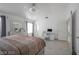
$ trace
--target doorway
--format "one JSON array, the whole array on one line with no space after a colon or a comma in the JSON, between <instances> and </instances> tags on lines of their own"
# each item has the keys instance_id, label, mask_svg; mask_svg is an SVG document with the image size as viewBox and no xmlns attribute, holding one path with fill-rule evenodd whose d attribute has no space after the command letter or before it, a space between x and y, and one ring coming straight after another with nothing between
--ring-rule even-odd
<instances>
[{"instance_id":1,"label":"doorway","mask_svg":"<svg viewBox=\"0 0 79 59\"><path fill-rule=\"evenodd\" d=\"M67 33L68 31L67 36L69 44L70 42L70 47L73 47L71 48L72 50L72 55L76 55L75 44L76 44L75 39L75 16L76 16L74 11L73 14L71 10L69 17L67 21Z\"/></svg>"}]
</instances>

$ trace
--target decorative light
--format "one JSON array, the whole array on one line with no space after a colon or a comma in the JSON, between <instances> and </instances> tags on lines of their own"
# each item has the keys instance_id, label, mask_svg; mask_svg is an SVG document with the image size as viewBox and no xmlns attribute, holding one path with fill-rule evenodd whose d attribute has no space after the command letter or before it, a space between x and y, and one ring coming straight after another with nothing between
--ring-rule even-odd
<instances>
[{"instance_id":1,"label":"decorative light","mask_svg":"<svg viewBox=\"0 0 79 59\"><path fill-rule=\"evenodd\" d=\"M36 19L37 18L33 15L37 12L36 4L34 3L32 3L28 9L25 7L23 8L25 8L25 12L26 18L32 19Z\"/></svg>"},{"instance_id":2,"label":"decorative light","mask_svg":"<svg viewBox=\"0 0 79 59\"><path fill-rule=\"evenodd\" d=\"M33 3L31 8L29 8L29 10L31 13L36 12L37 8L36 10L36 5L37 4Z\"/></svg>"}]
</instances>

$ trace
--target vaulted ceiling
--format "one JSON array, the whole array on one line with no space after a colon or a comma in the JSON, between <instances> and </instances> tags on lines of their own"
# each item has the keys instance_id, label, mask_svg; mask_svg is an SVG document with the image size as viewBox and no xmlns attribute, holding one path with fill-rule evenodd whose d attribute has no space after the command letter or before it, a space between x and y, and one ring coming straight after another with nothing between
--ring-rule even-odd
<instances>
[{"instance_id":1,"label":"vaulted ceiling","mask_svg":"<svg viewBox=\"0 0 79 59\"><path fill-rule=\"evenodd\" d=\"M36 12L31 13L31 15L28 13L29 9L30 8L31 8L32 3L0 3L0 11L8 13L14 15L19 16L25 18L27 17L33 19L38 19L36 18L44 19L46 17L53 18L51 17L56 18L58 18L65 17L67 5L69 4L66 4L62 3L64 4L58 3L37 3L35 4L36 10Z\"/></svg>"}]
</instances>

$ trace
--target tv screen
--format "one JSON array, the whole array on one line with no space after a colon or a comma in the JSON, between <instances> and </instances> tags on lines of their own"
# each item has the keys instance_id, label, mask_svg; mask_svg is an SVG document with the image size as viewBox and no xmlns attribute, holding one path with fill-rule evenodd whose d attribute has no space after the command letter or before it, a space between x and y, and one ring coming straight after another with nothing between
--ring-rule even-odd
<instances>
[{"instance_id":1,"label":"tv screen","mask_svg":"<svg viewBox=\"0 0 79 59\"><path fill-rule=\"evenodd\" d=\"M48 32L52 32L52 29L47 29Z\"/></svg>"}]
</instances>

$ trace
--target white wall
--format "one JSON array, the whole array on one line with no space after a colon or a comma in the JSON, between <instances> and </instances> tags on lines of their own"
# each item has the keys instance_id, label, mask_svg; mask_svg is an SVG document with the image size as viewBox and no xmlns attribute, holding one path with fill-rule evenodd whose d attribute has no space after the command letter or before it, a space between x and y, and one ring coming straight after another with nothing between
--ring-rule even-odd
<instances>
[{"instance_id":1,"label":"white wall","mask_svg":"<svg viewBox=\"0 0 79 59\"><path fill-rule=\"evenodd\" d=\"M67 29L66 25L67 27L66 22L65 20L59 20L61 19L56 20L52 20L51 18L51 21L47 20L43 21L42 20L40 21L36 21L37 29L37 35L40 37L44 38L43 33L45 30L46 32L48 28L52 28L55 32L58 32L58 39L61 40L67 40Z\"/></svg>"},{"instance_id":2,"label":"white wall","mask_svg":"<svg viewBox=\"0 0 79 59\"><path fill-rule=\"evenodd\" d=\"M21 24L22 24L22 25L25 31L26 29L26 19L24 19L20 17L9 14L8 14L4 12L1 12L0 10L0 15L5 15L6 17L6 34L7 36L9 31L10 32L14 32L12 31L13 25L12 26L13 22L17 22ZM26 31L24 32L20 32L23 34L27 34ZM13 34L14 33L12 33L12 34Z\"/></svg>"},{"instance_id":3,"label":"white wall","mask_svg":"<svg viewBox=\"0 0 79 59\"><path fill-rule=\"evenodd\" d=\"M35 20L35 28L36 26L35 31L35 36L37 36L43 38L44 38L42 34L43 32L44 31L45 31L49 28L56 29L54 31L58 32L58 39L61 40L67 40L67 30L66 17L65 19L66 14L65 13L66 9L66 5L64 4L37 4L37 12L36 13L29 15L32 17L29 19ZM10 31L9 25L12 27L9 22L9 20L15 21L18 22L16 21L23 23L21 24L25 23L20 20L24 20L23 19L17 16L11 15L12 13L8 14L6 14L8 19L7 20L7 24L8 22L7 27L7 35L9 30ZM45 19L46 16L48 16L48 19ZM2 10L0 13L4 14L6 13L2 13Z\"/></svg>"},{"instance_id":4,"label":"white wall","mask_svg":"<svg viewBox=\"0 0 79 59\"><path fill-rule=\"evenodd\" d=\"M32 14L30 18L34 19L32 18L34 18L35 21L37 26L36 36L43 38L44 38L43 33L45 31L49 28L55 29L53 30L56 32L58 32L58 39L61 40L67 40L67 30L66 17L65 19L66 13L65 15L66 10L65 6L62 4L51 4L47 5L49 4L43 4L45 5L41 4L39 6L39 10L36 10L38 11L34 14ZM48 19L45 19L45 16L48 16Z\"/></svg>"},{"instance_id":5,"label":"white wall","mask_svg":"<svg viewBox=\"0 0 79 59\"><path fill-rule=\"evenodd\" d=\"M68 4L66 12L66 20L70 15L71 10L73 14L78 8L79 3L78 5L78 3L70 3L72 4Z\"/></svg>"}]
</instances>

